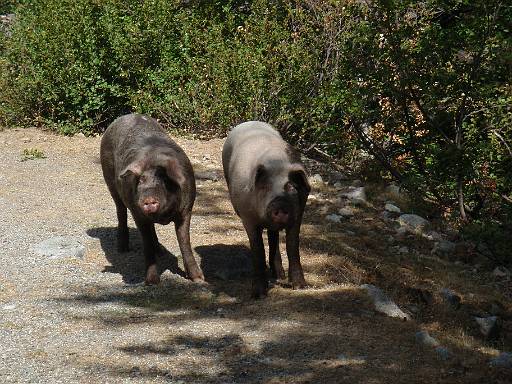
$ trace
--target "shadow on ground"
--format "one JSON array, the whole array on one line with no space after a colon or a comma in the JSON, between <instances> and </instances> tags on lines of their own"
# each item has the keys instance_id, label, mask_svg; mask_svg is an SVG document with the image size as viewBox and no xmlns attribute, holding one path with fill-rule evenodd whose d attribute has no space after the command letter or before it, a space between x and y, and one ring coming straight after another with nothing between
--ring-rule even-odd
<instances>
[{"instance_id":1,"label":"shadow on ground","mask_svg":"<svg viewBox=\"0 0 512 384\"><path fill-rule=\"evenodd\" d=\"M137 229L129 228L130 248L130 252L120 253L117 250L116 239L117 227L97 227L91 228L86 231L88 235L94 238L98 238L107 260L110 262L111 266L105 266L104 272L121 274L124 282L128 284L137 284L144 281L145 267L141 237ZM161 251L158 255L157 260L159 271L162 274L166 269L183 277L185 273L178 265L178 261L177 257L167 250L164 246L160 245Z\"/></svg>"}]
</instances>

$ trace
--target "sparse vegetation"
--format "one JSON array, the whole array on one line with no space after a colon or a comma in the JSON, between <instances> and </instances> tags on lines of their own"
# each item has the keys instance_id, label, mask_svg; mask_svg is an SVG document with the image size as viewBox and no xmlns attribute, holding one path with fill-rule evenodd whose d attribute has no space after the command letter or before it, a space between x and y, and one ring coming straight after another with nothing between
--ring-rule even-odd
<instances>
[{"instance_id":1,"label":"sparse vegetation","mask_svg":"<svg viewBox=\"0 0 512 384\"><path fill-rule=\"evenodd\" d=\"M46 156L43 151L36 148L25 148L22 153L21 161L33 160L38 159L42 159L46 158Z\"/></svg>"}]
</instances>

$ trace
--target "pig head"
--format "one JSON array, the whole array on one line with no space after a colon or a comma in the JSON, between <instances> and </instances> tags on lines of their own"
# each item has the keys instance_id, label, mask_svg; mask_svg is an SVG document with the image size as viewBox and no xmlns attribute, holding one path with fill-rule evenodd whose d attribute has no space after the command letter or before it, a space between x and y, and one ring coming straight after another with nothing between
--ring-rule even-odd
<instances>
[{"instance_id":1,"label":"pig head","mask_svg":"<svg viewBox=\"0 0 512 384\"><path fill-rule=\"evenodd\" d=\"M251 121L239 125L230 132L223 148L223 166L232 204L236 212L240 217L249 238L254 267L253 296L257 298L265 295L268 288L268 281L266 277L266 263L261 231L266 228L269 241L269 257L270 271L273 278L285 278L279 248L279 230L286 230L286 246L289 263L289 279L295 289L306 286L299 256L299 234L303 213L310 190L305 170L296 151L284 141L276 130L266 123Z\"/></svg>"}]
</instances>

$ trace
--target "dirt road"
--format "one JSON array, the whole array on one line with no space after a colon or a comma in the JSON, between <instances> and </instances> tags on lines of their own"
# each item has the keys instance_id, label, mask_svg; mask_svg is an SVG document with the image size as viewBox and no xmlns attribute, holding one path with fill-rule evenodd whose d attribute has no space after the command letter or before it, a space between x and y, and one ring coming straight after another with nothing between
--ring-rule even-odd
<instances>
[{"instance_id":1,"label":"dirt road","mask_svg":"<svg viewBox=\"0 0 512 384\"><path fill-rule=\"evenodd\" d=\"M161 242L169 252L159 262L164 274L158 287L143 286L143 261L140 238L131 220L131 252L119 255L115 249L115 209L103 181L98 160L100 138L65 137L30 129L0 131L0 383L390 383L507 382L510 371L489 366L488 360L511 345L492 346L481 339L471 325L470 308L453 312L440 301L436 289L447 285L461 294L467 306L498 298L509 312L511 304L502 298L497 285L477 288L480 280L471 274L472 267L429 259L426 240L415 240L407 257L390 254L387 239L396 233L392 225L381 220L375 207L357 209L354 217L341 223L327 223L321 211L335 206L336 190L326 186L317 188L309 201L303 229L302 258L309 289L297 291L276 283L265 300L250 301L250 273L246 235L227 198L227 189L222 176L220 158L222 140L201 141L176 138L191 159L197 174L198 193L192 223L192 245L206 275L208 286L197 285L181 277L183 267L172 224L157 229ZM435 294L432 304L418 304L412 321L406 322L378 314L359 284L368 282L380 285L403 309L414 304L406 289L423 283ZM35 252L39 243L59 236L77 241L85 247L85 255L52 257ZM451 357L444 362L433 349L417 344L414 334L420 329L428 329L451 351ZM22 161L24 150L38 149L46 157Z\"/></svg>"}]
</instances>

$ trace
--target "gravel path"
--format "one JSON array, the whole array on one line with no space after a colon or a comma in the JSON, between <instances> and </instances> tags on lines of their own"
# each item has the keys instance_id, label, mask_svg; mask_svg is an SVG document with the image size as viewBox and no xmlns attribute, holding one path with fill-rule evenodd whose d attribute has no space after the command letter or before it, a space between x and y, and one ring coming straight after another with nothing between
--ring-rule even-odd
<instances>
[{"instance_id":1,"label":"gravel path","mask_svg":"<svg viewBox=\"0 0 512 384\"><path fill-rule=\"evenodd\" d=\"M369 383L400 382L449 382L486 377L487 373L478 369L484 358L478 352L470 367L461 368L461 362L441 362L432 351L425 351L414 342L417 325L377 315L364 292L342 277L347 271L335 266L354 249L349 246L331 253L328 246L318 248L312 238L325 229L312 219L306 223L303 257L307 281L314 287L301 291L292 291L289 287L276 285L266 300L249 301L248 254L245 234L228 201L220 164L221 140L201 141L178 139L193 162L198 178L198 192L192 224L192 244L207 276L208 286L197 285L181 277L183 267L172 225L158 228L159 238L169 252L159 262L164 275L158 287L143 286L143 262L139 236L131 221L131 252L121 255L115 251L115 210L102 178L98 160L99 138L55 136L35 129L0 131L0 383L246 383L325 382ZM75 239L86 248L83 256L48 257L35 252L37 244L57 236ZM41 149L47 158L22 161L23 149Z\"/></svg>"}]
</instances>

